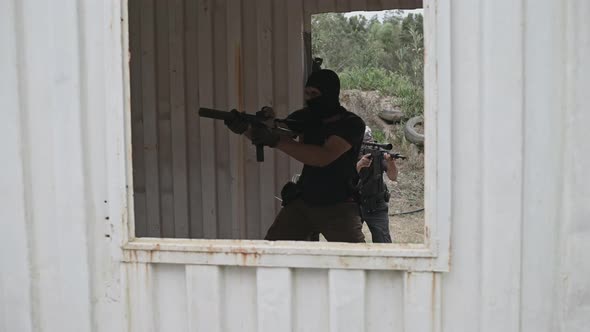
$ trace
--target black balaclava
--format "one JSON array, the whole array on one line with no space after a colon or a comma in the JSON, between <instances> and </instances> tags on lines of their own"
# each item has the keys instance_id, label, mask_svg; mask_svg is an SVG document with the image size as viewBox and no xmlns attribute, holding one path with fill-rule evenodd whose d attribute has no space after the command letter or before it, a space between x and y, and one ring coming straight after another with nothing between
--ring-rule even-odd
<instances>
[{"instance_id":1,"label":"black balaclava","mask_svg":"<svg viewBox=\"0 0 590 332\"><path fill-rule=\"evenodd\" d=\"M339 99L340 87L340 81L336 73L327 69L322 69L312 73L307 80L306 87L316 87L322 94L315 98L311 99L306 102L307 107L321 118L326 118L340 113L343 109L340 105Z\"/></svg>"}]
</instances>

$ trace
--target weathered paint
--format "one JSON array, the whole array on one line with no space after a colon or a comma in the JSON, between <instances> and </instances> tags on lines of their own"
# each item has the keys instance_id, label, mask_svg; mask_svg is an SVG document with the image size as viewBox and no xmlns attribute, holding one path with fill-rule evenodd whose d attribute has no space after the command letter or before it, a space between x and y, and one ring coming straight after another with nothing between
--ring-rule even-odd
<instances>
[{"instance_id":1,"label":"weathered paint","mask_svg":"<svg viewBox=\"0 0 590 332\"><path fill-rule=\"evenodd\" d=\"M390 266L404 270L380 270L387 256L344 255L339 270L323 256L296 261L298 255L237 252L225 254L224 248L212 254L213 260L228 255L227 261L194 261L190 250L170 250L168 242L139 249L127 244L128 203L126 158L132 133L125 131L124 122L130 123L128 85L129 74L123 63L127 57L126 11L118 1L63 2L59 7L46 1L1 1L0 51L0 107L4 116L0 130L4 169L0 176L2 195L0 217L4 237L0 244L0 331L250 331L289 328L295 331L586 331L590 325L590 228L590 176L590 139L587 88L590 84L590 2L454 0L441 18L451 24L450 34L436 45L451 47L449 63L440 69L450 72L450 100L436 100L451 105L451 148L448 152L451 169L452 265L447 273L405 271L410 266ZM366 8L376 1L322 1L321 6ZM274 262L293 260L282 267L260 267L260 261L274 256ZM198 79L206 62L185 66L186 71ZM203 34L200 21L189 27ZM187 1L187 8L197 11L202 7ZM246 243L236 243L237 251L247 248ZM199 104L191 94L186 103ZM358 261L347 268L349 256ZM273 66L273 75L285 69ZM198 51L190 48L185 51L192 56ZM433 238L441 230L432 228Z\"/></svg>"}]
</instances>

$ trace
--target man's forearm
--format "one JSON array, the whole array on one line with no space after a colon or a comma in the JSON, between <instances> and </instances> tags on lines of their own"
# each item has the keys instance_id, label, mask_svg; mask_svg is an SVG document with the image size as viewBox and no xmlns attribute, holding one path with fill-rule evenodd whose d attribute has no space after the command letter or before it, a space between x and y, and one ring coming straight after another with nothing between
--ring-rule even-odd
<instances>
[{"instance_id":1,"label":"man's forearm","mask_svg":"<svg viewBox=\"0 0 590 332\"><path fill-rule=\"evenodd\" d=\"M391 165L388 165L387 172L386 171L387 176L391 181L395 181L397 180L398 172L397 167L393 166L392 168Z\"/></svg>"},{"instance_id":2,"label":"man's forearm","mask_svg":"<svg viewBox=\"0 0 590 332\"><path fill-rule=\"evenodd\" d=\"M331 161L328 157L326 149L324 147L320 146L305 144L298 142L286 137L282 137L276 148L306 165L321 167L328 165Z\"/></svg>"}]
</instances>

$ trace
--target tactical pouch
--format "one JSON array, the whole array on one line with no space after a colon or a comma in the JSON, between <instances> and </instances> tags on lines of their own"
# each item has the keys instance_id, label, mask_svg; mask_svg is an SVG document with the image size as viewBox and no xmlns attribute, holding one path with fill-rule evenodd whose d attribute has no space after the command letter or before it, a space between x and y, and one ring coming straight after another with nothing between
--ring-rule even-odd
<instances>
[{"instance_id":1,"label":"tactical pouch","mask_svg":"<svg viewBox=\"0 0 590 332\"><path fill-rule=\"evenodd\" d=\"M291 181L288 181L283 187L281 191L281 197L282 201L281 205L284 207L286 206L292 201L300 197L301 193L299 186L295 183Z\"/></svg>"},{"instance_id":2,"label":"tactical pouch","mask_svg":"<svg viewBox=\"0 0 590 332\"><path fill-rule=\"evenodd\" d=\"M385 191L384 196L384 200L385 202L389 202L390 198L391 195L390 195L389 191Z\"/></svg>"}]
</instances>

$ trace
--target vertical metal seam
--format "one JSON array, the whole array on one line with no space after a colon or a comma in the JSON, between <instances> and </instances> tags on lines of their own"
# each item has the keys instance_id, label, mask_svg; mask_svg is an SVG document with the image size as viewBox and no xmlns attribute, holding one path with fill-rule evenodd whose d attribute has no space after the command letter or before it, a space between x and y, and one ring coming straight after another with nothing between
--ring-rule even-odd
<instances>
[{"instance_id":1,"label":"vertical metal seam","mask_svg":"<svg viewBox=\"0 0 590 332\"><path fill-rule=\"evenodd\" d=\"M408 283L407 281L409 277L410 271L404 271L402 277L402 286L403 288L401 293L402 297L402 312L401 319L402 317L401 328L402 332L409 332L406 329L407 304L407 300L408 296L407 295Z\"/></svg>"},{"instance_id":2,"label":"vertical metal seam","mask_svg":"<svg viewBox=\"0 0 590 332\"><path fill-rule=\"evenodd\" d=\"M271 33L270 38L272 47L270 48L271 66L271 77L272 83L274 86L276 79L276 74L275 67L276 61L275 57L277 56L275 48L274 38L278 31L275 31L275 23L277 18L275 14L275 0L270 1L270 13L271 17L270 21L271 29ZM275 190L277 190L279 185L277 180L279 180L278 171L280 164L281 155L277 153L273 161L273 173L272 175L275 179ZM273 86L272 93L272 103L270 106L276 109L277 91L278 89ZM273 207L277 205L275 200L273 197ZM279 207L279 211L283 207Z\"/></svg>"},{"instance_id":3,"label":"vertical metal seam","mask_svg":"<svg viewBox=\"0 0 590 332\"><path fill-rule=\"evenodd\" d=\"M188 106L188 97L187 60L187 26L187 19L188 17L186 4L186 0L182 0L182 14L183 18L182 35L183 33L182 43L183 65L182 80L184 88L183 91L184 107L185 119L184 123L185 137L186 144L185 145L185 161L184 166L186 170L186 179L187 183L186 188L186 199L187 205L186 209L187 221L187 238L192 238L192 224L191 220L192 218L190 204L191 206L191 187L190 189L191 181L190 159L189 138L189 123L187 115L189 111Z\"/></svg>"},{"instance_id":4,"label":"vertical metal seam","mask_svg":"<svg viewBox=\"0 0 590 332\"><path fill-rule=\"evenodd\" d=\"M526 89L526 62L527 44L526 40L527 26L527 0L520 0L521 9L521 29L520 33L521 41L521 70L521 116L521 148L521 156L520 193L520 232L519 237L520 241L519 264L519 278L518 295L519 299L518 318L518 330L523 331L523 287L524 282L523 277L524 266L523 262L524 258L524 244L525 238L524 234L525 222L525 216L524 212L525 208L525 178L526 170L525 166L526 162L526 119L527 105L526 100L527 96Z\"/></svg>"},{"instance_id":5,"label":"vertical metal seam","mask_svg":"<svg viewBox=\"0 0 590 332\"><path fill-rule=\"evenodd\" d=\"M454 215L453 206L453 149L454 145L453 136L453 120L456 115L455 111L453 93L453 26L454 22L453 17L453 8L452 3L445 4L446 12L449 16L448 21L445 25L445 31L449 31L446 40L449 44L448 51L448 61L447 63L450 68L448 69L449 77L447 81L449 85L448 94L449 99L448 104L450 106L448 123L449 127L449 140L450 144L449 153L449 168L448 181L450 186L448 193L450 196L448 204L449 213L448 228L448 240L447 265L450 271L451 266L452 252L452 247L453 213ZM443 302L442 277L440 273L432 273L433 283L433 287L432 291L433 297L436 295L438 299L433 299L433 306L432 310L433 324L433 331L443 332ZM440 232L440 227L437 227L437 232Z\"/></svg>"},{"instance_id":6,"label":"vertical metal seam","mask_svg":"<svg viewBox=\"0 0 590 332\"><path fill-rule=\"evenodd\" d=\"M244 0L238 0L240 4L239 12L240 16L240 20L239 24L240 28L240 43L239 62L240 66L237 72L238 76L237 80L239 85L238 86L238 110L241 112L245 112L245 96L243 92L245 74L243 72L243 60L245 57L246 42L245 33L245 19L244 15L245 7ZM243 207L244 223L242 233L245 239L248 239L249 229L248 211L251 204L248 204L247 195L248 197L248 184L246 180L247 167L245 158L243 158L240 164L243 169L244 181L243 180L244 196L244 203ZM244 144L241 147L244 156L248 153Z\"/></svg>"},{"instance_id":7,"label":"vertical metal seam","mask_svg":"<svg viewBox=\"0 0 590 332\"><path fill-rule=\"evenodd\" d=\"M84 16L85 8L84 2L76 2L77 37L78 47L79 105L80 115L79 119L80 123L82 148L81 147L82 159L83 191L86 203L84 210L85 216L87 220L93 220L98 223L100 221L93 218L97 215L95 206L96 202L92 190L93 182L89 170L92 164L88 150L83 147L90 147L88 134L89 130L88 125L87 109L88 101L88 87L87 54L85 49L86 31ZM83 223L84 231L86 238L86 258L88 297L88 306L90 322L88 322L90 331L96 331L95 326L99 326L95 316L93 299L95 296L94 284L95 278L92 269L93 258L91 250L95 247L94 235L89 223Z\"/></svg>"},{"instance_id":8,"label":"vertical metal seam","mask_svg":"<svg viewBox=\"0 0 590 332\"><path fill-rule=\"evenodd\" d=\"M288 268L290 280L289 286L290 288L290 299L289 303L290 307L289 314L290 312L290 323L291 331L294 331L295 327L295 321L297 316L296 295L296 271L298 271L294 268Z\"/></svg>"},{"instance_id":9,"label":"vertical metal seam","mask_svg":"<svg viewBox=\"0 0 590 332\"><path fill-rule=\"evenodd\" d=\"M35 214L31 205L33 188L32 179L31 158L29 132L28 119L29 107L27 100L26 73L25 73L27 65L26 58L26 52L23 39L25 39L26 32L24 22L24 16L23 1L18 0L14 0L15 19L14 21L16 37L15 40L16 45L17 83L17 90L20 109L18 116L19 135L21 145L22 163L24 215L26 233L26 246L28 251L29 287L30 315L31 327L33 331L40 331L41 327L39 323L40 307L38 303L40 290L33 276L39 275L36 258L35 231L34 233Z\"/></svg>"},{"instance_id":10,"label":"vertical metal seam","mask_svg":"<svg viewBox=\"0 0 590 332\"><path fill-rule=\"evenodd\" d=\"M369 317L367 310L368 306L367 303L369 302L368 295L368 291L367 282L369 270L360 270L362 271L363 283L363 330L367 332L368 320L368 315Z\"/></svg>"},{"instance_id":11,"label":"vertical metal seam","mask_svg":"<svg viewBox=\"0 0 590 332\"><path fill-rule=\"evenodd\" d=\"M211 82L212 92L212 107L214 108L218 106L216 102L216 85L217 83L216 66L215 33L215 12L217 9L217 5L216 0L208 0L209 9L208 14L210 18L209 22L210 26L210 37L211 42L209 50L211 54L211 64L212 78ZM215 210L215 238L218 238L220 231L219 213L220 207L220 203L218 199L219 195L219 185L217 167L218 154L220 142L217 139L217 131L218 121L213 121L212 126L212 134L214 150L213 152L214 168L214 181L213 181L215 188L215 202L213 206Z\"/></svg>"},{"instance_id":12,"label":"vertical metal seam","mask_svg":"<svg viewBox=\"0 0 590 332\"><path fill-rule=\"evenodd\" d=\"M156 195L158 203L158 211L159 237L163 237L163 231L162 202L162 190L161 179L160 160L159 156L161 152L160 139L160 133L159 108L158 98L160 91L159 84L154 83L155 97L155 111L155 142L156 148L155 167L158 178L154 180L158 182L158 191ZM159 27L157 16L157 11L156 2L159 0L152 0L153 6L153 13L152 11L153 19L153 41L154 47L153 54L154 62L153 66L155 81L159 82L158 63L159 63L158 46L159 45L157 35Z\"/></svg>"},{"instance_id":13,"label":"vertical metal seam","mask_svg":"<svg viewBox=\"0 0 590 332\"><path fill-rule=\"evenodd\" d=\"M570 34L575 33L575 29L571 29L573 24L574 28L576 23L571 21L570 12L577 12L569 6L576 6L576 2L562 2L561 6L563 26L562 33L563 53L561 59L563 67L561 81L562 87L562 91L560 103L564 112L562 112L562 126L564 129L561 133L561 162L560 166L561 170L560 174L565 174L568 162L567 157L569 139L566 129L568 122L568 117L571 111L568 106L571 99L571 72L568 67L568 62L572 55L570 49ZM552 328L556 328L559 332L564 329L562 308L564 303L564 291L559 291L562 284L562 275L564 261L561 255L565 250L564 237L564 233L568 223L567 216L567 209L564 203L567 187L567 182L562 175L559 179L559 202L557 206L556 220L554 228L556 236L557 247L559 250L555 263L553 294L554 303L557 303L557 310L553 310L554 314L552 318ZM563 222L557 222L558 219Z\"/></svg>"},{"instance_id":14,"label":"vertical metal seam","mask_svg":"<svg viewBox=\"0 0 590 332\"><path fill-rule=\"evenodd\" d=\"M485 183L482 178L486 167L482 161L484 144L483 135L483 130L484 118L482 110L483 102L483 92L485 87L484 72L483 67L484 63L483 58L483 52L485 37L484 29L485 29L484 20L485 4L486 0L479 0L478 9L478 36L477 57L478 63L478 95L477 97L479 106L478 109L478 146L479 146L477 159L479 172L478 181L478 187L480 188L479 197L477 201L477 236L478 240L477 257L479 258L478 275L477 280L478 296L477 325L481 331L483 304L483 291L482 287L483 281L483 270L484 266L483 261L483 215L483 199Z\"/></svg>"},{"instance_id":15,"label":"vertical metal seam","mask_svg":"<svg viewBox=\"0 0 590 332\"><path fill-rule=\"evenodd\" d=\"M174 165L175 165L175 149L173 149L172 119L174 110L172 104L172 58L170 54L172 48L171 43L171 33L170 24L172 12L171 7L175 7L176 4L171 1L166 1L167 10L166 15L167 22L166 27L167 44L166 51L168 54L168 62L167 66L168 86L167 88L169 97L169 107L168 109L169 113L168 117L169 139L170 145L169 143L170 152L169 156L170 166L170 174L171 188L170 193L172 197L172 223L171 228L173 231L173 237L178 238L176 231L177 229L176 224L177 220L176 211L176 200L175 193L176 193ZM186 121L184 121L185 125Z\"/></svg>"},{"instance_id":16,"label":"vertical metal seam","mask_svg":"<svg viewBox=\"0 0 590 332\"><path fill-rule=\"evenodd\" d=\"M257 236L260 237L263 232L264 221L263 218L263 212L265 204L263 199L264 183L263 170L263 163L257 162L256 168L258 175L257 177L258 181L258 200L259 216L257 221L258 225L258 232ZM256 66L256 70L253 71L254 75L254 84L256 85L257 91L260 90L259 64L260 58L259 45L261 37L259 33L258 25L253 28L253 37L252 43L257 46L253 48L256 52L255 56ZM254 18L254 22L258 23L258 7L252 10ZM260 104L260 98L259 93L256 93L256 108L252 111L258 111L258 107ZM265 146L263 148L266 158L268 155L268 150ZM257 7L261 5L260 1L257 1L252 5Z\"/></svg>"}]
</instances>

